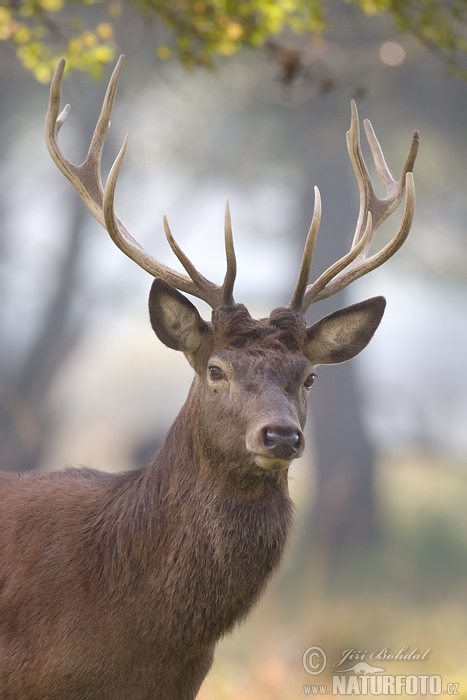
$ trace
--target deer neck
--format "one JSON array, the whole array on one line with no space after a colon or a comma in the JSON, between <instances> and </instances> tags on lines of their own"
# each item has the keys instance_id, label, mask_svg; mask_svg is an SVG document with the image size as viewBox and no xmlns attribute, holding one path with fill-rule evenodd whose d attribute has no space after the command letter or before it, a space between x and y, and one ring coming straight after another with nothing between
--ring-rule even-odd
<instances>
[{"instance_id":1,"label":"deer neck","mask_svg":"<svg viewBox=\"0 0 467 700\"><path fill-rule=\"evenodd\" d=\"M195 650L206 649L244 617L262 592L269 577L279 565L291 525L292 505L287 489L286 477L267 487L263 484L251 490L218 474L237 465L211 463L199 439L199 425L192 415L197 411L196 402L191 396L176 419L158 456L146 470L124 474L114 479L105 521L94 522L93 532L100 530L98 558L93 558L94 575L97 561L105 597L132 602L120 611L132 619L138 618L150 645L156 645L161 654L186 654ZM132 593L128 599L121 596L122 589Z\"/></svg>"},{"instance_id":2,"label":"deer neck","mask_svg":"<svg viewBox=\"0 0 467 700\"><path fill-rule=\"evenodd\" d=\"M247 613L262 591L269 577L279 564L286 543L292 520L292 503L288 495L286 475L268 484L263 481L251 490L217 473L237 466L230 464L212 464L199 439L199 426L192 413L197 411L196 400L189 398L168 434L165 443L153 464L142 475L145 483L141 493L156 492L154 508L146 507L151 519L150 531L152 542L150 558L145 567L155 591L164 590L167 614L173 615L171 630L181 623L180 635L172 635L183 645L188 645L190 633L197 646L211 643L228 630ZM199 621L187 631L184 620L198 617Z\"/></svg>"}]
</instances>

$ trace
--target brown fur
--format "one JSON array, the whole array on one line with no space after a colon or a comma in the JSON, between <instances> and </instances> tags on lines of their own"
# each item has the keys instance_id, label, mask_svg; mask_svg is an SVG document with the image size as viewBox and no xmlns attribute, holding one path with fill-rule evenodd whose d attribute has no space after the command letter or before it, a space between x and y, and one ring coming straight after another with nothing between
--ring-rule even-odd
<instances>
[{"instance_id":1,"label":"brown fur","mask_svg":"<svg viewBox=\"0 0 467 700\"><path fill-rule=\"evenodd\" d=\"M193 700L211 665L216 641L248 613L280 561L291 523L292 505L288 494L286 462L269 470L257 465L252 450L268 452L261 440L265 426L301 431L305 421L308 391L302 381L312 365L306 354L306 330L303 318L288 309L275 310L269 320L254 321L243 306L215 310L211 324L206 324L188 301L158 279L150 295L151 324L168 345L183 350L197 371L188 398L154 462L144 470L111 475L87 469L20 475L0 473L0 700ZM229 377L217 382L208 379L210 362L220 363Z\"/></svg>"},{"instance_id":2,"label":"brown fur","mask_svg":"<svg viewBox=\"0 0 467 700\"><path fill-rule=\"evenodd\" d=\"M224 307L213 311L214 347L222 346L228 349L243 349L266 351L275 348L282 352L286 350L299 353L304 353L306 326L304 317L288 308L275 309L268 319L263 319L259 322L251 317L247 309L243 305L239 304L231 307Z\"/></svg>"}]
</instances>

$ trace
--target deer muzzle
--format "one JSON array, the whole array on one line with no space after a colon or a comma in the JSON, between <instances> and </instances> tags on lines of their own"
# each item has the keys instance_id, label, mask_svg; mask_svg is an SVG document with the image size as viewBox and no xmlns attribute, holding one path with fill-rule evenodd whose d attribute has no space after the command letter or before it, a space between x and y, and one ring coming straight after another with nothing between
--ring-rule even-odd
<instances>
[{"instance_id":1,"label":"deer muzzle","mask_svg":"<svg viewBox=\"0 0 467 700\"><path fill-rule=\"evenodd\" d=\"M304 437L302 431L296 425L266 425L266 426L252 430L247 437L247 448L254 456L255 463L262 468L268 470L287 468L292 460L298 458L303 454L305 443Z\"/></svg>"}]
</instances>

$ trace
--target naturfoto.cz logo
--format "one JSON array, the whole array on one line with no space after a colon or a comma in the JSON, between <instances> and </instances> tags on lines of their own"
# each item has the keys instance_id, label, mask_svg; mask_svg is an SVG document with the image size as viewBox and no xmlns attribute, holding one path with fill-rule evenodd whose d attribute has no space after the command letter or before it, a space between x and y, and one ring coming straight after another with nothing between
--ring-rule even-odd
<instances>
[{"instance_id":1,"label":"naturfoto.cz logo","mask_svg":"<svg viewBox=\"0 0 467 700\"><path fill-rule=\"evenodd\" d=\"M365 650L348 649L343 652L341 659L333 663L331 668L332 676L331 686L320 684L303 686L305 695L377 695L436 696L441 694L451 696L459 695L459 684L451 682L443 684L442 676L436 674L430 675L425 673L391 674L387 668L392 661L425 661L430 653L430 648L420 652L417 648L410 649L409 645L406 645L394 653L389 647L369 652ZM317 646L311 646L306 649L302 658L303 667L308 674L316 676L324 672L327 666L327 656L323 649Z\"/></svg>"}]
</instances>

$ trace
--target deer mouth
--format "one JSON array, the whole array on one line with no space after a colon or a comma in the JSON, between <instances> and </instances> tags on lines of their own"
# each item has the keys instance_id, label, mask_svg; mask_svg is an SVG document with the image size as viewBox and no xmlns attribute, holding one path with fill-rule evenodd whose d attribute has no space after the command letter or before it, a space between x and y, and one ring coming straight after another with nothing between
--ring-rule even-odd
<instances>
[{"instance_id":1,"label":"deer mouth","mask_svg":"<svg viewBox=\"0 0 467 700\"><path fill-rule=\"evenodd\" d=\"M280 459L275 457L269 456L262 454L255 454L254 457L254 461L257 466L266 471L280 471L286 469L291 465L292 459Z\"/></svg>"}]
</instances>

